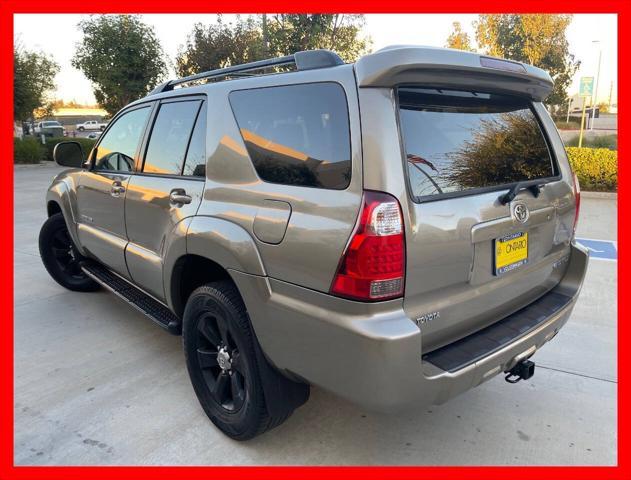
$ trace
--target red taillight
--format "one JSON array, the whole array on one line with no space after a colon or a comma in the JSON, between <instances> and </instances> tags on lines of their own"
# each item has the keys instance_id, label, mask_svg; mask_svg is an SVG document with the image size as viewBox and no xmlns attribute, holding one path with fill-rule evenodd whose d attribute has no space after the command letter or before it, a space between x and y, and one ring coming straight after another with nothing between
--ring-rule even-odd
<instances>
[{"instance_id":1,"label":"red taillight","mask_svg":"<svg viewBox=\"0 0 631 480\"><path fill-rule=\"evenodd\" d=\"M390 299L402 296L404 289L405 265L405 246L403 222L400 206L396 198L382 192L365 191L359 222L343 255L331 288L331 293L338 296L359 300L372 301Z\"/></svg>"},{"instance_id":2,"label":"red taillight","mask_svg":"<svg viewBox=\"0 0 631 480\"><path fill-rule=\"evenodd\" d=\"M576 173L574 173L573 176L574 183L575 205L575 215L573 227L573 236L575 235L579 216L580 208L580 185Z\"/></svg>"}]
</instances>

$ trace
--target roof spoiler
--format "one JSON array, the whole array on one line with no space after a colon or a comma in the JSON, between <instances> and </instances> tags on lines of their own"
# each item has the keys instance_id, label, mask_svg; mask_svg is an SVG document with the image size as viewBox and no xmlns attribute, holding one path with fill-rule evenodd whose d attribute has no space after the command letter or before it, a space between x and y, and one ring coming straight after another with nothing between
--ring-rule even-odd
<instances>
[{"instance_id":1,"label":"roof spoiler","mask_svg":"<svg viewBox=\"0 0 631 480\"><path fill-rule=\"evenodd\" d=\"M363 57L356 62L355 69L359 87L392 87L409 84L423 84L434 87L495 91L525 96L535 101L542 101L552 92L553 80L547 72L534 66L512 61L458 50L432 47L404 46L395 46L385 48L374 53Z\"/></svg>"}]
</instances>

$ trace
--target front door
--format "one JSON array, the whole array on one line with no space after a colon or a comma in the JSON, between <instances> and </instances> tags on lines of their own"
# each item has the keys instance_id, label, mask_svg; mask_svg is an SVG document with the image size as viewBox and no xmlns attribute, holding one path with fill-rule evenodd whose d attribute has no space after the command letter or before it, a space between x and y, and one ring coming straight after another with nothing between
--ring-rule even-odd
<instances>
[{"instance_id":1,"label":"front door","mask_svg":"<svg viewBox=\"0 0 631 480\"><path fill-rule=\"evenodd\" d=\"M164 300L163 273L163 264L165 253L165 245L173 231L183 220L196 214L204 189L206 157L205 152L206 128L206 114L205 105L201 97L188 97L165 100L159 105L145 150L144 160L138 173L129 180L125 203L126 226L129 243L126 250L126 260L131 278L137 285L160 300Z\"/></svg>"},{"instance_id":2,"label":"front door","mask_svg":"<svg viewBox=\"0 0 631 480\"><path fill-rule=\"evenodd\" d=\"M124 252L127 242L124 203L129 180L133 174L135 161L146 125L150 115L152 104L145 104L118 116L105 134L101 138L93 154L91 167L81 174L77 191L78 234L81 245L94 257L106 266L125 277L129 277L124 256Z\"/></svg>"}]
</instances>

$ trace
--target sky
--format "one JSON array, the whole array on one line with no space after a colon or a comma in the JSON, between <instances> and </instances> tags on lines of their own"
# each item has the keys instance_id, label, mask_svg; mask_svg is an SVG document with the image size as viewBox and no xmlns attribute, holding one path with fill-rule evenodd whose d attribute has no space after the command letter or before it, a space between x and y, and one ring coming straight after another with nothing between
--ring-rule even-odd
<instances>
[{"instance_id":1,"label":"sky","mask_svg":"<svg viewBox=\"0 0 631 480\"><path fill-rule=\"evenodd\" d=\"M80 103L91 104L95 102L90 83L81 72L70 66L75 44L80 41L81 35L76 26L80 20L89 15L49 14L19 14L14 16L14 38L29 49L40 50L53 56L62 68L56 78L57 90L52 97L67 101L74 100ZM570 52L582 63L569 90L570 95L577 93L580 76L597 76L599 51L601 55L601 65L597 93L598 101L607 101L612 90L612 102L617 103L617 16L612 14L576 14L567 31ZM478 15L460 14L367 14L364 33L372 38L373 52L388 45L409 44L436 46L445 46L446 39L452 30L452 23L458 20L473 41L475 36L472 24ZM153 26L165 52L173 62L179 47L184 44L187 36L195 22L207 24L216 22L216 14L152 14L142 16L144 21ZM235 15L224 15L224 19L228 21ZM171 68L170 75L175 75Z\"/></svg>"}]
</instances>

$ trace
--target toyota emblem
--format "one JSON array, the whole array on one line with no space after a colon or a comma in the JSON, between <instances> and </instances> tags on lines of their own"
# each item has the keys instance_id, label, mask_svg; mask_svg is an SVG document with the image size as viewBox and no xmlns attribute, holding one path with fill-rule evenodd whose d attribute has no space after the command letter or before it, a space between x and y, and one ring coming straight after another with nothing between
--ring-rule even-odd
<instances>
[{"instance_id":1,"label":"toyota emblem","mask_svg":"<svg viewBox=\"0 0 631 480\"><path fill-rule=\"evenodd\" d=\"M513 215L515 219L521 223L524 223L528 221L530 213L527 207L524 203L515 203L513 207Z\"/></svg>"}]
</instances>

